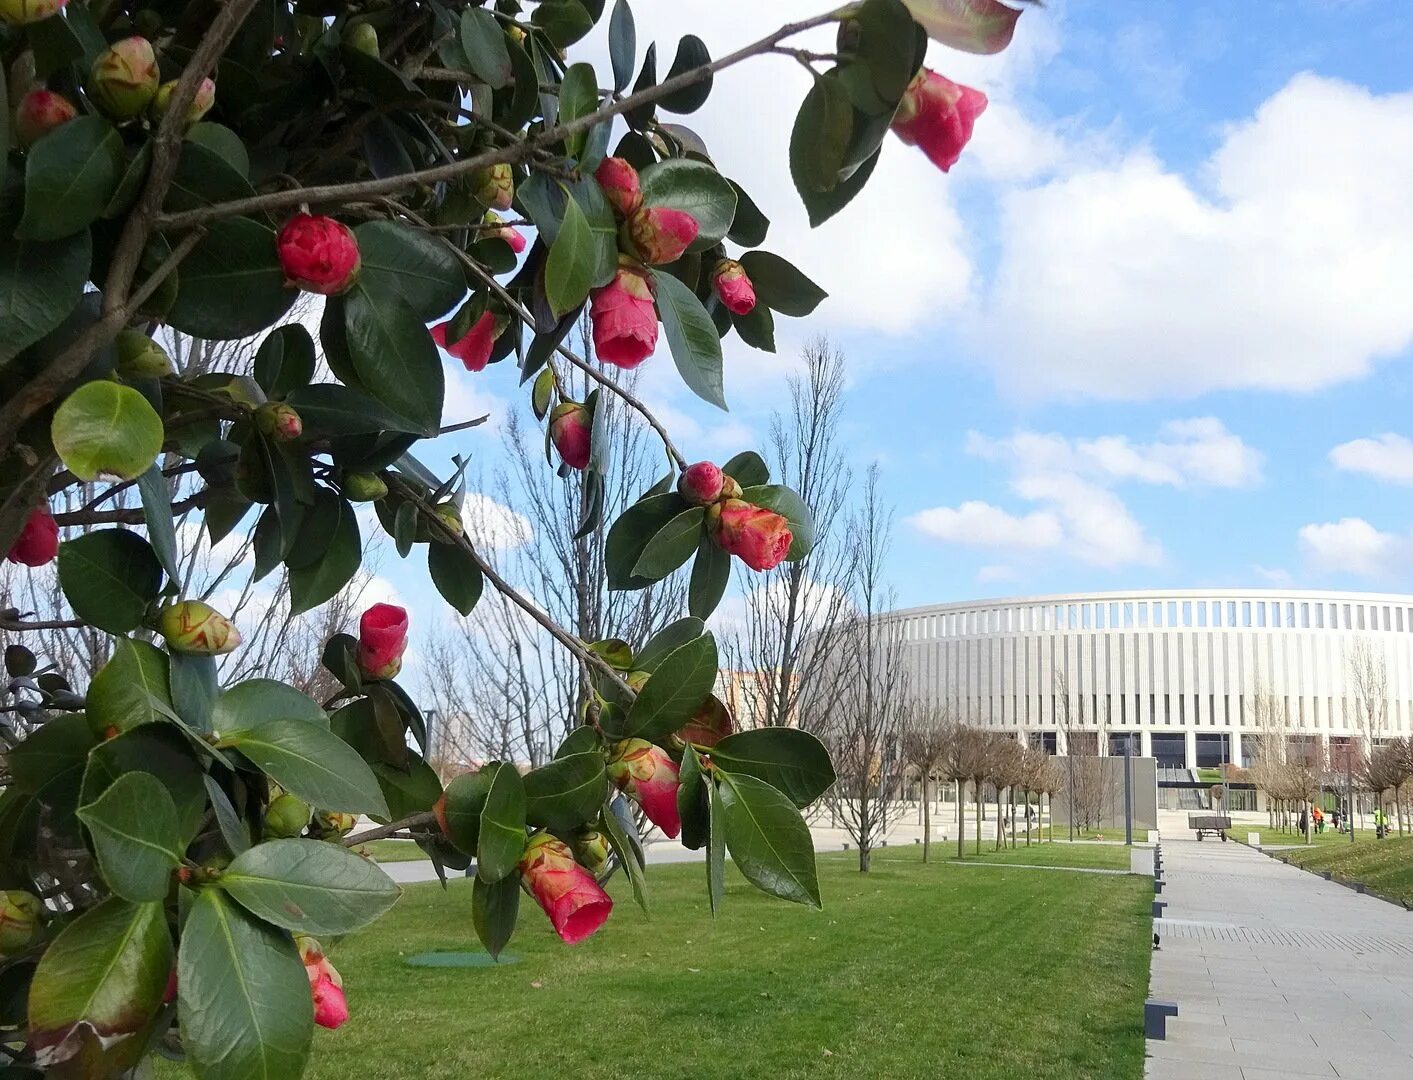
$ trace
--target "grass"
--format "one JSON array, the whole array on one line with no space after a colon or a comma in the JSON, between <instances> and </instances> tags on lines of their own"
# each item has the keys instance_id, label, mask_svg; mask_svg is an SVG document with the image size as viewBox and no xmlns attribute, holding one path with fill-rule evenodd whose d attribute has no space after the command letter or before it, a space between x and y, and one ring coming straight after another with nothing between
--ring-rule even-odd
<instances>
[{"instance_id":1,"label":"grass","mask_svg":"<svg viewBox=\"0 0 1413 1080\"><path fill-rule=\"evenodd\" d=\"M983 840L982 851L979 856L975 854L974 844L968 844L964 861L1003 864L1021 864L1128 870L1130 863L1129 850L1121 845L1058 842L1032 845L1028 849L1022 841L1019 847L997 851ZM940 856L956 862L957 854L955 843L934 847L933 858Z\"/></svg>"},{"instance_id":2,"label":"grass","mask_svg":"<svg viewBox=\"0 0 1413 1080\"><path fill-rule=\"evenodd\" d=\"M1337 880L1364 884L1368 889L1404 904L1413 904L1413 836L1335 846L1327 845L1283 852L1279 855L1283 860L1316 872L1331 871Z\"/></svg>"},{"instance_id":3,"label":"grass","mask_svg":"<svg viewBox=\"0 0 1413 1080\"><path fill-rule=\"evenodd\" d=\"M1251 831L1259 832L1263 846L1271 847L1287 845L1305 847L1305 838L1298 830L1282 831L1262 826L1243 827L1238 824L1231 831L1232 835L1237 836L1244 840L1246 832ZM1348 833L1337 833L1328 827L1324 833L1312 833L1310 847L1324 847L1340 845L1347 847L1376 842L1376 833L1372 828L1355 830L1355 843L1351 845Z\"/></svg>"},{"instance_id":4,"label":"grass","mask_svg":"<svg viewBox=\"0 0 1413 1080\"><path fill-rule=\"evenodd\" d=\"M1151 882L1137 877L1029 872L993 874L922 861L912 846L877 851L870 875L858 875L849 852L819 858L826 907L820 913L773 900L751 890L729 865L724 911L714 923L709 914L701 865L650 866L651 918L636 909L621 878L609 887L618 906L600 934L575 948L560 945L536 907L523 900L520 926L509 950L520 962L487 969L408 969L403 955L431 950L476 950L467 882L410 887L395 909L367 931L342 941L332 957L343 976L354 1018L336 1033L319 1032L307 1077L322 1080L375 1075L383 1080L562 1075L577 1078L817 1077L935 1077L1139 1080L1143 1069L1142 1003L1148 983Z\"/></svg>"},{"instance_id":5,"label":"grass","mask_svg":"<svg viewBox=\"0 0 1413 1080\"><path fill-rule=\"evenodd\" d=\"M428 856L411 840L374 840L360 846L355 850L370 856L379 863L384 863L425 860Z\"/></svg>"}]
</instances>

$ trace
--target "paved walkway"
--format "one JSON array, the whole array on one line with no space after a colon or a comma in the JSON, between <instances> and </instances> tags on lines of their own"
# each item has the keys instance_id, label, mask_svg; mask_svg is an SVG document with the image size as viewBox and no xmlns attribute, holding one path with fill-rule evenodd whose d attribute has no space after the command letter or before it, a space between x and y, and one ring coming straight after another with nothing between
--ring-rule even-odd
<instances>
[{"instance_id":1,"label":"paved walkway","mask_svg":"<svg viewBox=\"0 0 1413 1080\"><path fill-rule=\"evenodd\" d=\"M1166 1041L1149 1041L1146 1075L1151 1080L1275 1080L1333 1076L1346 1080L1405 1080L1413 1075L1413 914L1283 864L1235 842L1163 840L1165 918L1154 923L1162 948L1153 954L1151 996L1179 1003L1179 1017L1168 1021Z\"/></svg>"}]
</instances>

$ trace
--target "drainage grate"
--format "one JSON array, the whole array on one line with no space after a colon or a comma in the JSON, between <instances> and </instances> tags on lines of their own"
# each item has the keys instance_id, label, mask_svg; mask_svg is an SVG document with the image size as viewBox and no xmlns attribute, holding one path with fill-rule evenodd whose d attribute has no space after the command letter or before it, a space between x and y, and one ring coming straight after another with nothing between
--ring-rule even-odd
<instances>
[{"instance_id":1,"label":"drainage grate","mask_svg":"<svg viewBox=\"0 0 1413 1080\"><path fill-rule=\"evenodd\" d=\"M1317 931L1266 929L1215 922L1162 918L1154 920L1154 930L1165 939L1188 939L1243 944L1276 945L1290 948L1360 954L1380 954L1413 957L1413 940L1370 935L1347 934Z\"/></svg>"}]
</instances>

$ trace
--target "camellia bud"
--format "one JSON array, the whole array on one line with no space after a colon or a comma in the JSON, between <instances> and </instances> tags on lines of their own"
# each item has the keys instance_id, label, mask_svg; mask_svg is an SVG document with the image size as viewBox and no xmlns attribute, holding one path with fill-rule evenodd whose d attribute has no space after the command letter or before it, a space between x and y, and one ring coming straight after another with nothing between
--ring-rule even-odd
<instances>
[{"instance_id":1,"label":"camellia bud","mask_svg":"<svg viewBox=\"0 0 1413 1080\"><path fill-rule=\"evenodd\" d=\"M0 955L9 956L22 951L32 944L40 929L43 910L42 902L32 894L22 890L4 890L0 895Z\"/></svg>"},{"instance_id":2,"label":"camellia bud","mask_svg":"<svg viewBox=\"0 0 1413 1080\"><path fill-rule=\"evenodd\" d=\"M348 29L344 42L351 48L357 51L376 58L380 56L380 45L375 26L366 22L361 22Z\"/></svg>"},{"instance_id":3,"label":"camellia bud","mask_svg":"<svg viewBox=\"0 0 1413 1080\"><path fill-rule=\"evenodd\" d=\"M678 481L678 493L689 503L695 506L707 506L722 497L724 475L719 467L713 463L704 461L689 465L683 472Z\"/></svg>"},{"instance_id":4,"label":"camellia bud","mask_svg":"<svg viewBox=\"0 0 1413 1080\"><path fill-rule=\"evenodd\" d=\"M141 114L151 104L158 90L159 76L155 54L151 43L143 37L133 36L119 41L100 54L91 71L88 87L89 94L106 114L116 119L131 119Z\"/></svg>"},{"instance_id":5,"label":"camellia bud","mask_svg":"<svg viewBox=\"0 0 1413 1080\"><path fill-rule=\"evenodd\" d=\"M924 67L911 81L892 120L891 128L906 144L920 147L938 168L946 172L957 162L972 135L975 122L988 105L987 96L979 90L957 83Z\"/></svg>"},{"instance_id":6,"label":"camellia bud","mask_svg":"<svg viewBox=\"0 0 1413 1080\"><path fill-rule=\"evenodd\" d=\"M409 622L407 611L399 606L379 603L366 610L361 617L357 659L360 669L365 676L372 679L386 679L395 677L401 669L401 658L406 648Z\"/></svg>"},{"instance_id":7,"label":"camellia bud","mask_svg":"<svg viewBox=\"0 0 1413 1080\"><path fill-rule=\"evenodd\" d=\"M17 106L15 120L15 131L20 147L28 147L50 131L75 117L76 110L73 104L61 94L45 89L34 89L25 94Z\"/></svg>"},{"instance_id":8,"label":"camellia bud","mask_svg":"<svg viewBox=\"0 0 1413 1080\"><path fill-rule=\"evenodd\" d=\"M720 300L734 315L747 315L755 308L756 298L753 284L740 262L729 259L723 259L718 262L713 270L711 279L715 292Z\"/></svg>"},{"instance_id":9,"label":"camellia bud","mask_svg":"<svg viewBox=\"0 0 1413 1080\"><path fill-rule=\"evenodd\" d=\"M254 414L258 429L280 442L288 442L298 439L302 433L302 421L295 409L285 402L267 402L259 407Z\"/></svg>"},{"instance_id":10,"label":"camellia bud","mask_svg":"<svg viewBox=\"0 0 1413 1080\"><path fill-rule=\"evenodd\" d=\"M388 492L387 484L380 475L368 473L349 473L344 476L342 483L342 494L352 502L365 502L376 501L386 496Z\"/></svg>"},{"instance_id":11,"label":"camellia bud","mask_svg":"<svg viewBox=\"0 0 1413 1080\"><path fill-rule=\"evenodd\" d=\"M264 831L266 836L272 838L294 838L301 834L310 821L310 808L307 803L290 794L286 793L278 796L270 802L265 815Z\"/></svg>"},{"instance_id":12,"label":"camellia bud","mask_svg":"<svg viewBox=\"0 0 1413 1080\"><path fill-rule=\"evenodd\" d=\"M504 240L512 249L515 254L523 253L527 245L526 238L513 226L504 224L502 219L494 211L488 210L484 216L483 221L484 225L489 226L483 235L487 238Z\"/></svg>"},{"instance_id":13,"label":"camellia bud","mask_svg":"<svg viewBox=\"0 0 1413 1080\"><path fill-rule=\"evenodd\" d=\"M522 884L534 897L549 918L556 933L568 944L575 944L596 932L608 918L612 909L612 901L585 868L577 863L569 846L549 833L541 832L530 839L518 864Z\"/></svg>"},{"instance_id":14,"label":"camellia bud","mask_svg":"<svg viewBox=\"0 0 1413 1080\"><path fill-rule=\"evenodd\" d=\"M635 368L654 351L658 333L658 318L650 286L641 268L631 264L621 257L620 266L613 280L608 285L592 291L590 312L594 349L599 360L626 369Z\"/></svg>"},{"instance_id":15,"label":"camellia bud","mask_svg":"<svg viewBox=\"0 0 1413 1080\"><path fill-rule=\"evenodd\" d=\"M665 750L643 739L631 738L613 745L607 768L609 779L630 798L639 803L648 819L670 838L676 838L680 830L680 820L676 797L679 785L679 768Z\"/></svg>"},{"instance_id":16,"label":"camellia bud","mask_svg":"<svg viewBox=\"0 0 1413 1080\"><path fill-rule=\"evenodd\" d=\"M700 228L695 218L687 212L663 207L640 207L629 216L620 230L620 239L644 262L650 265L659 265L673 262L680 258L697 235Z\"/></svg>"},{"instance_id":17,"label":"camellia bud","mask_svg":"<svg viewBox=\"0 0 1413 1080\"><path fill-rule=\"evenodd\" d=\"M65 7L68 0L0 0L0 20L11 25L26 25L42 21L53 16Z\"/></svg>"},{"instance_id":18,"label":"camellia bud","mask_svg":"<svg viewBox=\"0 0 1413 1080\"><path fill-rule=\"evenodd\" d=\"M213 106L215 101L215 82L209 78L204 78L199 86L187 111L186 121L189 125L200 121ZM167 110L170 99L177 85L177 80L172 80L161 84L153 100L151 111L154 118L160 118Z\"/></svg>"},{"instance_id":19,"label":"camellia bud","mask_svg":"<svg viewBox=\"0 0 1413 1080\"><path fill-rule=\"evenodd\" d=\"M300 213L291 218L282 228L276 240L278 257L288 285L321 295L338 295L348 290L356 281L362 263L356 238L348 227L330 217Z\"/></svg>"},{"instance_id":20,"label":"camellia bud","mask_svg":"<svg viewBox=\"0 0 1413 1080\"><path fill-rule=\"evenodd\" d=\"M10 562L35 567L47 564L56 557L59 544L59 528L46 504L33 508L5 558Z\"/></svg>"},{"instance_id":21,"label":"camellia bud","mask_svg":"<svg viewBox=\"0 0 1413 1080\"><path fill-rule=\"evenodd\" d=\"M295 934L295 942L308 976L313 1003L315 1023L327 1029L336 1029L349 1019L349 1012L339 973L327 958L317 940L304 934Z\"/></svg>"},{"instance_id":22,"label":"camellia bud","mask_svg":"<svg viewBox=\"0 0 1413 1080\"><path fill-rule=\"evenodd\" d=\"M723 474L723 483L722 492L720 498L725 499L740 499L743 493L740 485L734 478L727 474Z\"/></svg>"},{"instance_id":23,"label":"camellia bud","mask_svg":"<svg viewBox=\"0 0 1413 1080\"><path fill-rule=\"evenodd\" d=\"M493 209L502 211L509 210L512 204L514 192L513 170L509 163L498 163L476 171L472 177L472 191L476 198L485 205Z\"/></svg>"},{"instance_id":24,"label":"camellia bud","mask_svg":"<svg viewBox=\"0 0 1413 1080\"><path fill-rule=\"evenodd\" d=\"M357 815L351 813L321 810L316 812L313 819L315 825L326 838L333 837L342 837L350 833L357 823Z\"/></svg>"},{"instance_id":25,"label":"camellia bud","mask_svg":"<svg viewBox=\"0 0 1413 1080\"><path fill-rule=\"evenodd\" d=\"M435 514L445 525L448 529L459 537L465 530L460 508L454 502L444 502L435 507Z\"/></svg>"},{"instance_id":26,"label":"camellia bud","mask_svg":"<svg viewBox=\"0 0 1413 1080\"><path fill-rule=\"evenodd\" d=\"M637 170L625 158L607 157L600 164L595 172L595 178L620 218L627 218L641 206L642 198Z\"/></svg>"},{"instance_id":27,"label":"camellia bud","mask_svg":"<svg viewBox=\"0 0 1413 1080\"><path fill-rule=\"evenodd\" d=\"M146 334L136 328L126 328L118 334L115 344L117 354L116 369L120 375L130 378L159 378L173 374L175 369L169 356L161 346Z\"/></svg>"},{"instance_id":28,"label":"camellia bud","mask_svg":"<svg viewBox=\"0 0 1413 1080\"><path fill-rule=\"evenodd\" d=\"M573 402L563 402L555 407L551 415L549 426L550 439L566 464L572 468L581 470L587 467L590 458L592 418L587 409L581 404Z\"/></svg>"},{"instance_id":29,"label":"camellia bud","mask_svg":"<svg viewBox=\"0 0 1413 1080\"><path fill-rule=\"evenodd\" d=\"M597 878L607 866L609 855L609 848L606 836L597 830L590 829L575 835L572 844L575 860L591 874Z\"/></svg>"},{"instance_id":30,"label":"camellia bud","mask_svg":"<svg viewBox=\"0 0 1413 1080\"><path fill-rule=\"evenodd\" d=\"M203 601L188 600L167 606L161 613L159 627L170 651L194 655L222 655L232 651L241 643L241 634L229 620Z\"/></svg>"}]
</instances>

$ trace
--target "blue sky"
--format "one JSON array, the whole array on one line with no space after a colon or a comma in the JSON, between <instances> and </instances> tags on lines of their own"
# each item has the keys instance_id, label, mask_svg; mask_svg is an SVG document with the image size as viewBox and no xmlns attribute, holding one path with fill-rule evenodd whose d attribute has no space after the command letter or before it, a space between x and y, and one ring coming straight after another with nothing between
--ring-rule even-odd
<instances>
[{"instance_id":1,"label":"blue sky","mask_svg":"<svg viewBox=\"0 0 1413 1080\"><path fill-rule=\"evenodd\" d=\"M802 341L825 332L848 356L847 440L859 465L876 460L897 518L891 575L902 605L993 595L1139 586L1272 585L1402 589L1413 585L1413 444L1407 434L1413 318L1413 129L1413 5L1367 0L1289 0L1266 3L1055 2L1022 16L1012 48L995 58L931 50L929 65L990 95L969 150L948 176L935 171L920 153L892 139L867 194L821 230L806 229L786 175L785 144L805 78L792 61L772 57L721 76L708 107L686 121L705 137L719 166L744 183L775 223L765 246L788 256L832 292L810 320L777 321L781 355L768 358L727 340L728 415L699 404L679 385L664 345L644 369L643 395L666 416L689 458L716 458L762 442ZM688 0L637 7L641 41L696 30L717 55L765 31L758 3ZM473 376L451 368L447 421L529 408L506 364ZM392 556L382 571L404 601L430 598L419 566L404 570ZM452 442L489 466L498 459L494 424ZM770 4L772 24L819 8L809 0Z\"/></svg>"}]
</instances>

